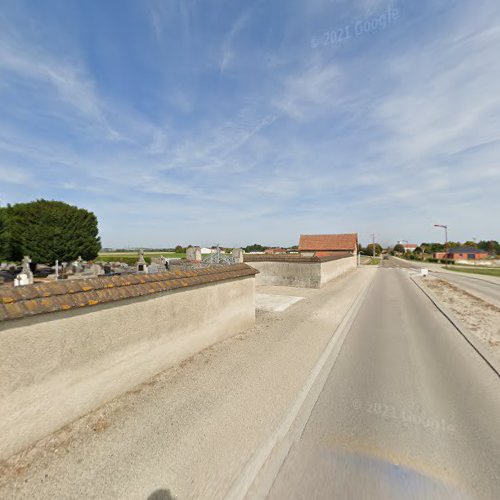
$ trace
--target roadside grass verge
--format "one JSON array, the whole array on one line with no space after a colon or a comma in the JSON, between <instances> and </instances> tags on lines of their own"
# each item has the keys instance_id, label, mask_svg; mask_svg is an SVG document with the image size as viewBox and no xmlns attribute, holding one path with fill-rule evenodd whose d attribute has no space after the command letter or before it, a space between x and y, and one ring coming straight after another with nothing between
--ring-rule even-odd
<instances>
[{"instance_id":1,"label":"roadside grass verge","mask_svg":"<svg viewBox=\"0 0 500 500\"><path fill-rule=\"evenodd\" d=\"M452 266L454 267L448 267L448 270L465 273L475 274L479 274L483 275L500 277L500 268L489 268L489 269L484 267L480 268L472 268L458 267Z\"/></svg>"},{"instance_id":2,"label":"roadside grass verge","mask_svg":"<svg viewBox=\"0 0 500 500\"><path fill-rule=\"evenodd\" d=\"M367 265L379 265L381 260L380 258L370 258L369 262L367 262Z\"/></svg>"}]
</instances>

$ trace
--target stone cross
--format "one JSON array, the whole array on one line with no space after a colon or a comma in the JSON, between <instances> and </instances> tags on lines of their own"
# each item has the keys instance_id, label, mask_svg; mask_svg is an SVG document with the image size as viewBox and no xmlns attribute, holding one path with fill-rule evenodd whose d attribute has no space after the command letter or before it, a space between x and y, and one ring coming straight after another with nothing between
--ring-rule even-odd
<instances>
[{"instance_id":1,"label":"stone cross","mask_svg":"<svg viewBox=\"0 0 500 500\"><path fill-rule=\"evenodd\" d=\"M22 272L26 274L30 274L31 272L30 266L29 265L32 261L29 256L24 256L22 260Z\"/></svg>"}]
</instances>

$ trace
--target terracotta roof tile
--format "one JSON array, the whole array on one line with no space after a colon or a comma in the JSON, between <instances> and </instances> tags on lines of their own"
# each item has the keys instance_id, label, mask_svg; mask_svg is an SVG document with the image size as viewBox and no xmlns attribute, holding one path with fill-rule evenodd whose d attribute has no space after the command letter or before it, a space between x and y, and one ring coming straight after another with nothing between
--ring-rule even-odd
<instances>
[{"instance_id":1,"label":"terracotta roof tile","mask_svg":"<svg viewBox=\"0 0 500 500\"><path fill-rule=\"evenodd\" d=\"M313 235L300 235L299 251L351 251L356 250L358 238L357 233L350 234L335 234Z\"/></svg>"},{"instance_id":2,"label":"terracotta roof tile","mask_svg":"<svg viewBox=\"0 0 500 500\"><path fill-rule=\"evenodd\" d=\"M152 274L105 277L94 278L83 280L72 280L47 283L40 283L19 287L0 287L0 321L14 319L46 313L90 306L118 301L123 299L150 295L175 289L193 286L235 278L255 275L258 271L245 264L230 265L196 269L191 271L178 271Z\"/></svg>"}]
</instances>

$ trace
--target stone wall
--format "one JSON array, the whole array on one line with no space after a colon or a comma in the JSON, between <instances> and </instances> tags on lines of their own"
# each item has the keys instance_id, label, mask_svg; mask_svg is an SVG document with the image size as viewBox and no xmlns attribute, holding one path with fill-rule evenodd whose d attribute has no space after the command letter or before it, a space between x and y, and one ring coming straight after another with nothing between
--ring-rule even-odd
<instances>
[{"instance_id":1,"label":"stone wall","mask_svg":"<svg viewBox=\"0 0 500 500\"><path fill-rule=\"evenodd\" d=\"M0 459L5 458L169 367L213 344L255 325L255 270L244 264L195 271L136 276L128 276L12 288L0 292L0 436Z\"/></svg>"}]
</instances>

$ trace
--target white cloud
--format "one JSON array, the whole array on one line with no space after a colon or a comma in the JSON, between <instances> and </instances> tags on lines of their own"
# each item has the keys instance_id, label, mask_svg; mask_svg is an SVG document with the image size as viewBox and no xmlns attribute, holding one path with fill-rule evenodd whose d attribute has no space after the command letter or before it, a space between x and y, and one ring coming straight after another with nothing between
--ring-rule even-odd
<instances>
[{"instance_id":1,"label":"white cloud","mask_svg":"<svg viewBox=\"0 0 500 500\"><path fill-rule=\"evenodd\" d=\"M22 185L32 181L33 177L32 173L25 169L16 166L12 166L0 165L0 184L6 183L13 184L18 184Z\"/></svg>"},{"instance_id":2,"label":"white cloud","mask_svg":"<svg viewBox=\"0 0 500 500\"><path fill-rule=\"evenodd\" d=\"M222 54L219 65L220 67L220 72L223 73L229 66L234 56L234 50L233 46L235 37L245 28L251 17L255 6L252 7L243 12L236 20L233 24L229 32L224 39L222 46Z\"/></svg>"},{"instance_id":3,"label":"white cloud","mask_svg":"<svg viewBox=\"0 0 500 500\"><path fill-rule=\"evenodd\" d=\"M275 102L276 107L282 112L291 117L299 120L306 119L319 113L331 111L334 106L338 104L341 74L338 68L332 64L323 66L318 65L306 70L302 73L294 74L287 78L284 84L284 90L282 95L278 96Z\"/></svg>"}]
</instances>

